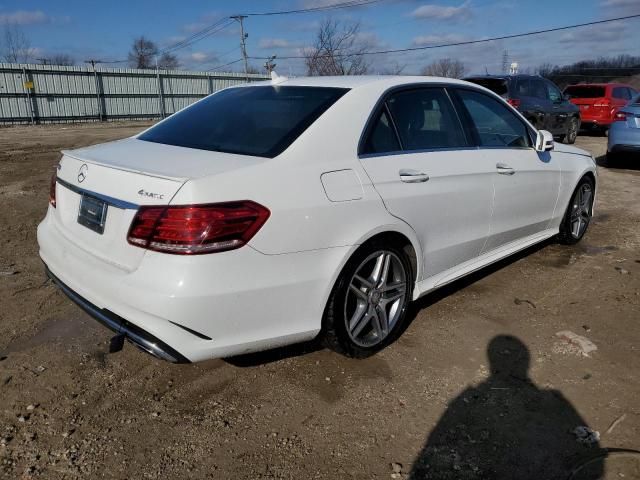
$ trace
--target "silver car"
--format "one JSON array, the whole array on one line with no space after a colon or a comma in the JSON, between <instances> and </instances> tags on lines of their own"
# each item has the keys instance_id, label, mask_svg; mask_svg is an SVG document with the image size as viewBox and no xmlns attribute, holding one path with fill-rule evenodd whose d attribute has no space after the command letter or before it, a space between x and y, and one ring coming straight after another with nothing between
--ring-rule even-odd
<instances>
[{"instance_id":1,"label":"silver car","mask_svg":"<svg viewBox=\"0 0 640 480\"><path fill-rule=\"evenodd\" d=\"M615 120L609 129L607 155L608 160L617 160L627 158L634 154L640 155L640 95L638 95L622 108L615 114Z\"/></svg>"}]
</instances>

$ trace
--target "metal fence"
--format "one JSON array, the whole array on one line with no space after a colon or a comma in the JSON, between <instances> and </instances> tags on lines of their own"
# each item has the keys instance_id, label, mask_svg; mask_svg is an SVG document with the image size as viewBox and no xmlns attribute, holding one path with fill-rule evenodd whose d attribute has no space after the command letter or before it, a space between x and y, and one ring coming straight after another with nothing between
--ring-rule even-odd
<instances>
[{"instance_id":1,"label":"metal fence","mask_svg":"<svg viewBox=\"0 0 640 480\"><path fill-rule=\"evenodd\" d=\"M209 94L226 87L247 82L245 74L228 73L192 72L169 70L118 69L83 67L0 63L0 124L99 121L161 118L171 114ZM268 78L257 74L249 74L249 82Z\"/></svg>"}]
</instances>

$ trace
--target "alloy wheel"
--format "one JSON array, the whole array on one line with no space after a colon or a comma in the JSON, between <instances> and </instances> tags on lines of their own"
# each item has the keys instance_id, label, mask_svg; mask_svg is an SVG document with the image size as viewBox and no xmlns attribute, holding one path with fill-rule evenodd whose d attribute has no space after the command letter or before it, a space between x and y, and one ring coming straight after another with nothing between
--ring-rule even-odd
<instances>
[{"instance_id":1,"label":"alloy wheel","mask_svg":"<svg viewBox=\"0 0 640 480\"><path fill-rule=\"evenodd\" d=\"M592 213L593 193L592 186L588 183L583 183L577 190L572 201L572 208L570 220L571 235L576 239L581 238L585 231L590 221Z\"/></svg>"},{"instance_id":2,"label":"alloy wheel","mask_svg":"<svg viewBox=\"0 0 640 480\"><path fill-rule=\"evenodd\" d=\"M385 250L380 250L371 254L359 265L350 281L345 299L344 312L347 333L352 341L357 345L363 347L372 347L382 342L387 338L402 315L407 301L406 297L408 276L407 271L402 261L395 253Z\"/></svg>"}]
</instances>

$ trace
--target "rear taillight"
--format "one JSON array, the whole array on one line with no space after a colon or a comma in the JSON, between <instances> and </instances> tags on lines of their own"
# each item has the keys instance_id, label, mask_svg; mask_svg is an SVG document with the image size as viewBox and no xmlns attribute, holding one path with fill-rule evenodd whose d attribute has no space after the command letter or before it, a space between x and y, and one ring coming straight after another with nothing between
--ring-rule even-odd
<instances>
[{"instance_id":1,"label":"rear taillight","mask_svg":"<svg viewBox=\"0 0 640 480\"><path fill-rule=\"evenodd\" d=\"M510 105L516 108L520 106L521 102L520 99L510 98L508 98L507 101Z\"/></svg>"},{"instance_id":2,"label":"rear taillight","mask_svg":"<svg viewBox=\"0 0 640 480\"><path fill-rule=\"evenodd\" d=\"M616 112L614 116L613 121L626 121L627 119L627 114L624 112Z\"/></svg>"},{"instance_id":3,"label":"rear taillight","mask_svg":"<svg viewBox=\"0 0 640 480\"><path fill-rule=\"evenodd\" d=\"M51 177L50 183L49 202L55 209L56 206L56 194L57 172L57 167L56 167Z\"/></svg>"},{"instance_id":4,"label":"rear taillight","mask_svg":"<svg viewBox=\"0 0 640 480\"><path fill-rule=\"evenodd\" d=\"M270 216L270 210L252 201L238 201L214 204L179 206L144 206L139 208L132 222L128 235L128 242L133 245L156 251L175 254L202 254L230 250L242 247L256 234Z\"/></svg>"}]
</instances>

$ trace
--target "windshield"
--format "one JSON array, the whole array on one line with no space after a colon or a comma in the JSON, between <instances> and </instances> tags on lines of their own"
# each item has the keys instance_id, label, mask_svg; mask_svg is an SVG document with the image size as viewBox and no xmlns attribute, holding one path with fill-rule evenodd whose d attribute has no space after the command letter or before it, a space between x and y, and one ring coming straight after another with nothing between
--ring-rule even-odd
<instances>
[{"instance_id":1,"label":"windshield","mask_svg":"<svg viewBox=\"0 0 640 480\"><path fill-rule=\"evenodd\" d=\"M564 91L565 95L567 95L571 98L600 98L605 96L605 88L600 86L568 86Z\"/></svg>"},{"instance_id":2,"label":"windshield","mask_svg":"<svg viewBox=\"0 0 640 480\"><path fill-rule=\"evenodd\" d=\"M288 86L256 86L226 89L208 97L177 113L140 135L140 140L190 148L273 158L278 155L290 145L321 115L349 89L335 88Z\"/></svg>"}]
</instances>

